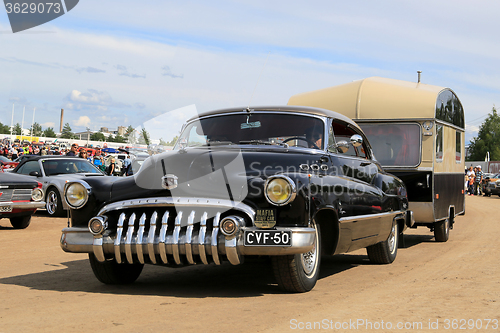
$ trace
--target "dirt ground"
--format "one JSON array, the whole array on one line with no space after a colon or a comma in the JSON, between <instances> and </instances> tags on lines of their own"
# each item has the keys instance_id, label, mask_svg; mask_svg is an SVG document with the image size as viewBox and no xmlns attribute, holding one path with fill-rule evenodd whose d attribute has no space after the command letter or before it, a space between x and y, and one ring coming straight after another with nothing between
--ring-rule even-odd
<instances>
[{"instance_id":1,"label":"dirt ground","mask_svg":"<svg viewBox=\"0 0 500 333\"><path fill-rule=\"evenodd\" d=\"M272 332L316 331L441 332L447 331L500 332L500 248L498 238L500 234L500 197L489 197L466 197L466 215L458 217L447 243L436 243L432 233L426 228L410 229L405 234L406 248L399 249L396 261L390 265L371 265L364 250L323 259L320 278L313 291L302 294L287 294L277 290L267 261L252 262L239 266L195 266L177 269L147 265L135 284L120 287L103 285L94 277L85 254L64 253L59 246L60 231L67 223L66 218L48 218L44 212L37 213L26 230L13 230L8 220L0 220L0 333L15 332Z\"/></svg>"}]
</instances>

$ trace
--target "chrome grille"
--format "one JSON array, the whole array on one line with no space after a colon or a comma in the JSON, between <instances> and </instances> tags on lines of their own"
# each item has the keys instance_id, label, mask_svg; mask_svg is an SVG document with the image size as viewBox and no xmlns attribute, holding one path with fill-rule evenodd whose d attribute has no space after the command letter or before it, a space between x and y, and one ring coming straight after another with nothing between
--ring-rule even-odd
<instances>
[{"instance_id":1,"label":"chrome grille","mask_svg":"<svg viewBox=\"0 0 500 333\"><path fill-rule=\"evenodd\" d=\"M107 249L105 253L113 253L115 260L119 263L149 262L155 264L194 264L199 263L208 264L212 262L221 265L221 255L225 255L232 264L239 264L239 255L236 248L232 246L235 241L226 239L219 231L219 223L221 219L222 212L218 211L213 207L182 207L186 209L176 211L174 207L161 207L156 209L140 207L133 209L127 207L126 209L110 211L106 215L109 226L108 235L112 240L112 249ZM94 253L98 259L105 259L101 236L97 236L94 240ZM229 255L228 251L234 251Z\"/></svg>"},{"instance_id":2,"label":"chrome grille","mask_svg":"<svg viewBox=\"0 0 500 333\"><path fill-rule=\"evenodd\" d=\"M30 189L14 189L14 190L12 194L12 201L29 201L31 200L31 196L32 190Z\"/></svg>"},{"instance_id":3,"label":"chrome grille","mask_svg":"<svg viewBox=\"0 0 500 333\"><path fill-rule=\"evenodd\" d=\"M12 196L13 194L13 190L11 189L0 189L0 193L2 193L2 195L0 195L0 202L6 202L11 201Z\"/></svg>"}]
</instances>

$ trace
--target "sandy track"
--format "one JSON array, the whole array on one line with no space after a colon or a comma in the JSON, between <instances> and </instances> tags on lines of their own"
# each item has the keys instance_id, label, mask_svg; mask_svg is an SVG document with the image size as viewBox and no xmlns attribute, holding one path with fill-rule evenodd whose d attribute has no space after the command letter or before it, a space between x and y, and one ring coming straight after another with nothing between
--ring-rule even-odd
<instances>
[{"instance_id":1,"label":"sandy track","mask_svg":"<svg viewBox=\"0 0 500 333\"><path fill-rule=\"evenodd\" d=\"M0 220L0 332L226 332L277 332L312 331L307 327L330 330L344 326L340 331L362 331L435 332L452 331L454 321L462 331L500 332L500 285L499 248L500 221L498 214L500 197L467 197L467 214L458 218L447 243L434 243L433 234L425 228L411 229L405 234L407 248L399 249L397 260L392 265L371 265L363 249L346 255L324 258L320 279L313 291L303 294L287 294L280 292L274 283L267 260L251 262L241 266L196 266L176 269L147 265L137 283L127 286L106 286L97 281L91 271L86 255L64 253L59 246L60 231L66 224L66 218L49 218L42 212L36 214L27 230L13 230L7 220ZM406 329L397 330L398 325L406 325ZM493 319L486 330L487 319Z\"/></svg>"}]
</instances>

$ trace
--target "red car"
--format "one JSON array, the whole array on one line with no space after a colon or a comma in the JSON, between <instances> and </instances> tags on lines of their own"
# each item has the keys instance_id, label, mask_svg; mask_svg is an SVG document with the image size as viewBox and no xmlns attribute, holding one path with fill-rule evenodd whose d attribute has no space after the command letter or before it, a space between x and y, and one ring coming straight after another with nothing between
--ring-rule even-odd
<instances>
[{"instance_id":1,"label":"red car","mask_svg":"<svg viewBox=\"0 0 500 333\"><path fill-rule=\"evenodd\" d=\"M1 156L0 154L0 168L3 169L12 169L16 167L19 163L20 162L14 162L4 156Z\"/></svg>"},{"instance_id":2,"label":"red car","mask_svg":"<svg viewBox=\"0 0 500 333\"><path fill-rule=\"evenodd\" d=\"M45 206L45 202L43 202L44 194L42 187L42 183L25 176L9 173L0 173L0 218L8 218L12 226L16 229L25 229L30 223L31 217L37 209Z\"/></svg>"}]
</instances>

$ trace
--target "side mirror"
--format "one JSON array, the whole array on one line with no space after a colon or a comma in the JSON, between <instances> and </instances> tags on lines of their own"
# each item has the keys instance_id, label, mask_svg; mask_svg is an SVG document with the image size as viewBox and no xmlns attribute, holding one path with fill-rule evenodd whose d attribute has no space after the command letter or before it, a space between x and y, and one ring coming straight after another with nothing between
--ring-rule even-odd
<instances>
[{"instance_id":1,"label":"side mirror","mask_svg":"<svg viewBox=\"0 0 500 333\"><path fill-rule=\"evenodd\" d=\"M37 171L32 171L28 174L31 176L39 177L41 176L39 172Z\"/></svg>"},{"instance_id":2,"label":"side mirror","mask_svg":"<svg viewBox=\"0 0 500 333\"><path fill-rule=\"evenodd\" d=\"M363 141L362 137L360 135L356 134L355 134L351 136L350 140L351 144L355 147L358 147L362 145Z\"/></svg>"}]
</instances>

